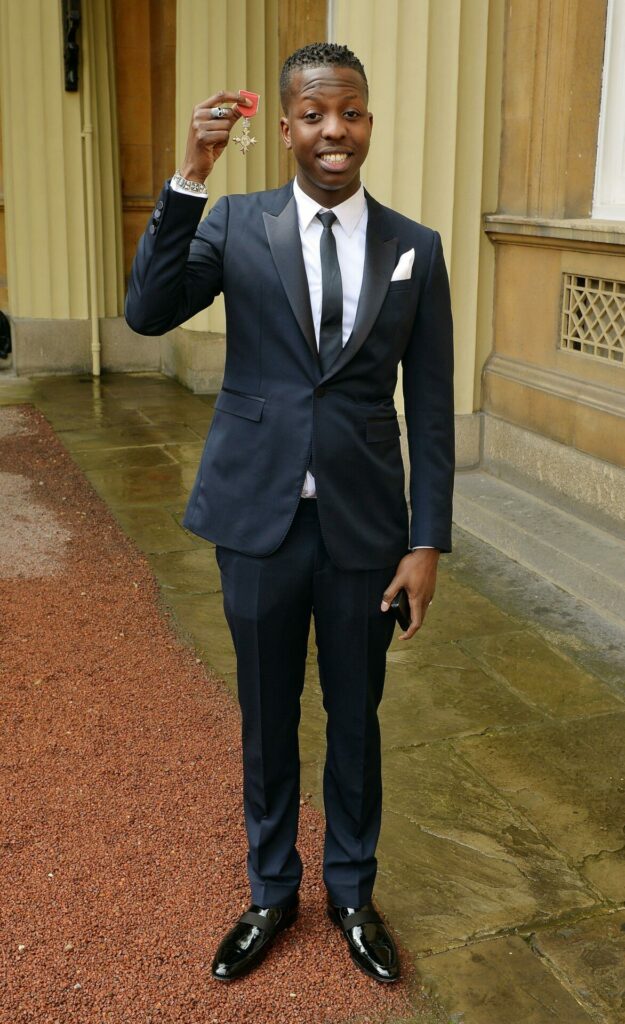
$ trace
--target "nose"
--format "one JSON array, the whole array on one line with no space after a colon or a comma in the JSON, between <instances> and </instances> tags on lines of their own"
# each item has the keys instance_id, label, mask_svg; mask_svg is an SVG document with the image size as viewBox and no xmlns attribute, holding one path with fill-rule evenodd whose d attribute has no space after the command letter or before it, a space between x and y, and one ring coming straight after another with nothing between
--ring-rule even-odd
<instances>
[{"instance_id":1,"label":"nose","mask_svg":"<svg viewBox=\"0 0 625 1024\"><path fill-rule=\"evenodd\" d=\"M329 139L336 140L344 137L346 133L346 129L345 120L338 114L328 114L324 119L322 131L322 137Z\"/></svg>"}]
</instances>

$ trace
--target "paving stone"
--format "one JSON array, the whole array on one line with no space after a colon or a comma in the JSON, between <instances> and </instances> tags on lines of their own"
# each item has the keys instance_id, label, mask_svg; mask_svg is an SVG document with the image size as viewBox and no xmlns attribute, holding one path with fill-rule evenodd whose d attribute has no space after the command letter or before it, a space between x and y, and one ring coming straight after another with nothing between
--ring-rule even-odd
<instances>
[{"instance_id":1,"label":"paving stone","mask_svg":"<svg viewBox=\"0 0 625 1024\"><path fill-rule=\"evenodd\" d=\"M200 436L205 437L213 417L213 410L205 404L198 401L178 405L170 402L163 405L148 406L141 405L141 414L148 423L158 426L163 427L180 423L185 424L193 428Z\"/></svg>"},{"instance_id":2,"label":"paving stone","mask_svg":"<svg viewBox=\"0 0 625 1024\"><path fill-rule=\"evenodd\" d=\"M461 646L468 652L490 673L536 707L557 718L586 716L624 708L623 702L609 690L606 685L554 650L541 639L529 631L525 630L498 636L488 636L462 641Z\"/></svg>"},{"instance_id":3,"label":"paving stone","mask_svg":"<svg viewBox=\"0 0 625 1024\"><path fill-rule=\"evenodd\" d=\"M487 735L476 738L454 740L452 745L495 787L533 822L553 844L579 864L586 857L605 851L621 851L625 842L625 711L579 720L526 728L503 735Z\"/></svg>"},{"instance_id":4,"label":"paving stone","mask_svg":"<svg viewBox=\"0 0 625 1024\"><path fill-rule=\"evenodd\" d=\"M456 580L478 591L511 616L517 628L528 628L544 638L554 648L569 656L572 661L608 683L615 692L625 695L625 652L624 633L588 606L535 573L513 561L454 525L454 553L441 559L439 576L443 582L448 572Z\"/></svg>"},{"instance_id":5,"label":"paving stone","mask_svg":"<svg viewBox=\"0 0 625 1024\"><path fill-rule=\"evenodd\" d=\"M136 371L130 373L121 371L115 372L106 371L101 377L102 386L106 391L116 395L122 397L134 392L141 396L156 390L164 393L170 391L174 394L185 393L185 389L174 379L154 370Z\"/></svg>"},{"instance_id":6,"label":"paving stone","mask_svg":"<svg viewBox=\"0 0 625 1024\"><path fill-rule=\"evenodd\" d=\"M515 627L515 621L507 614L499 610L496 605L464 584L458 583L442 569L438 586L432 605L428 611L425 622L415 640L409 643L417 642L422 635L433 642L447 642L472 637L512 631Z\"/></svg>"},{"instance_id":7,"label":"paving stone","mask_svg":"<svg viewBox=\"0 0 625 1024\"><path fill-rule=\"evenodd\" d=\"M221 593L198 595L169 590L163 594L166 605L172 610L179 629L198 649L199 655L218 675L236 672L236 658L229 630L223 612L223 602Z\"/></svg>"},{"instance_id":8,"label":"paving stone","mask_svg":"<svg viewBox=\"0 0 625 1024\"><path fill-rule=\"evenodd\" d=\"M187 551L168 552L150 555L149 560L160 584L167 590L174 590L186 593L199 595L221 592L221 581L213 546L206 543L201 546Z\"/></svg>"},{"instance_id":9,"label":"paving stone","mask_svg":"<svg viewBox=\"0 0 625 1024\"><path fill-rule=\"evenodd\" d=\"M170 465L178 461L169 453L168 446L138 446L125 448L99 449L72 452L72 458L84 471L93 470L135 468L147 468L162 465Z\"/></svg>"},{"instance_id":10,"label":"paving stone","mask_svg":"<svg viewBox=\"0 0 625 1024\"><path fill-rule=\"evenodd\" d=\"M167 385L156 385L148 387L143 386L136 388L132 386L117 389L115 400L118 404L123 406L132 403L143 409L153 409L157 411L201 408L205 405L198 396L189 391L175 382L171 382ZM107 394L112 394L111 388L106 388Z\"/></svg>"},{"instance_id":11,"label":"paving stone","mask_svg":"<svg viewBox=\"0 0 625 1024\"><path fill-rule=\"evenodd\" d=\"M418 973L427 987L434 992L448 1012L449 1020L459 1024L590 1024L594 1019L559 982L545 965L518 936L507 936L444 952L418 961Z\"/></svg>"},{"instance_id":12,"label":"paving stone","mask_svg":"<svg viewBox=\"0 0 625 1024\"><path fill-rule=\"evenodd\" d=\"M596 901L581 877L524 817L508 805L505 799L456 755L449 744L441 743L409 750L386 751L383 761L385 809L379 847L380 877L375 889L396 927L411 948L421 953L441 949L505 928L518 927L529 922L547 921L553 914L592 906Z\"/></svg>"},{"instance_id":13,"label":"paving stone","mask_svg":"<svg viewBox=\"0 0 625 1024\"><path fill-rule=\"evenodd\" d=\"M23 382L9 377L4 378L0 377L0 405L12 405L26 403L35 403L36 397L36 390L30 382L26 381Z\"/></svg>"},{"instance_id":14,"label":"paving stone","mask_svg":"<svg viewBox=\"0 0 625 1024\"><path fill-rule=\"evenodd\" d=\"M199 441L195 443L167 444L165 447L168 454L176 461L185 464L191 464L197 469L199 466L203 448L203 443Z\"/></svg>"},{"instance_id":15,"label":"paving stone","mask_svg":"<svg viewBox=\"0 0 625 1024\"><path fill-rule=\"evenodd\" d=\"M124 508L118 507L112 510L125 533L133 539L144 553L152 553L185 550L196 547L202 543L196 537L185 531L167 508L151 507L132 507Z\"/></svg>"},{"instance_id":16,"label":"paving stone","mask_svg":"<svg viewBox=\"0 0 625 1024\"><path fill-rule=\"evenodd\" d=\"M544 716L532 708L517 695L486 674L475 661L455 644L423 642L421 637L397 650L398 640L389 654L384 696L380 710L383 747L391 747L430 742L439 738L478 732L487 727L507 727L544 721Z\"/></svg>"},{"instance_id":17,"label":"paving stone","mask_svg":"<svg viewBox=\"0 0 625 1024\"><path fill-rule=\"evenodd\" d=\"M70 407L59 407L58 399L47 402L37 402L37 407L57 433L63 430L79 430L88 431L105 427L139 427L146 422L136 409L122 409L109 403L102 403L97 408L93 408L93 402L88 400L77 404L73 401Z\"/></svg>"},{"instance_id":18,"label":"paving stone","mask_svg":"<svg viewBox=\"0 0 625 1024\"><path fill-rule=\"evenodd\" d=\"M132 467L121 469L99 470L86 470L86 475L96 490L112 508L127 506L162 505L165 501L170 503L185 500L188 496L196 476L194 467L178 463L170 462L166 465L147 467Z\"/></svg>"},{"instance_id":19,"label":"paving stone","mask_svg":"<svg viewBox=\"0 0 625 1024\"><path fill-rule=\"evenodd\" d=\"M69 451L83 451L103 448L126 447L144 444L160 444L172 442L198 442L199 434L185 424L172 424L166 427L159 427L144 423L127 426L105 426L99 429L58 430L58 437Z\"/></svg>"},{"instance_id":20,"label":"paving stone","mask_svg":"<svg viewBox=\"0 0 625 1024\"><path fill-rule=\"evenodd\" d=\"M539 931L533 938L533 947L550 963L554 965L583 1002L599 1015L599 1019L614 1024L625 1022L625 910L614 913L601 913L561 928Z\"/></svg>"},{"instance_id":21,"label":"paving stone","mask_svg":"<svg viewBox=\"0 0 625 1024\"><path fill-rule=\"evenodd\" d=\"M584 860L581 871L585 878L608 900L621 904L625 899L625 848L613 851L603 851L596 855L590 855Z\"/></svg>"}]
</instances>

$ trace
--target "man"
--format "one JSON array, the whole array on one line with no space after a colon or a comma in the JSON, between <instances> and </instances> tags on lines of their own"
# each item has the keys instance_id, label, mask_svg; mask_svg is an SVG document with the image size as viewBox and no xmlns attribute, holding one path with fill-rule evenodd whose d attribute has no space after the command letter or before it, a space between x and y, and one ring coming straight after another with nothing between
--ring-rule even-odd
<instances>
[{"instance_id":1,"label":"man","mask_svg":"<svg viewBox=\"0 0 625 1024\"><path fill-rule=\"evenodd\" d=\"M411 624L401 638L410 639L420 627L434 592L439 552L449 551L454 458L451 320L448 283L439 234L381 206L364 191L359 179L373 127L362 63L345 47L323 43L305 47L288 58L281 72L282 137L297 163L296 181L274 191L221 198L198 226L206 196L204 185L240 114L226 103L246 104L237 93L220 92L194 108L183 166L164 188L134 261L126 308L127 323L142 334L160 334L181 323L224 293L227 323L226 373L183 525L215 543L221 573L225 611L235 644L243 742L244 800L252 905L222 940L213 962L213 977L230 981L257 964L277 933L296 920L302 865L296 846L299 799L298 727L310 620L314 615L320 678L328 720L324 791L326 822L323 872L330 918L342 930L356 965L382 983L400 976L394 941L371 903L381 811L380 737L377 715L394 621L388 605L403 587L410 598ZM401 361L411 470L411 520L409 528L397 415L393 400Z\"/></svg>"}]
</instances>

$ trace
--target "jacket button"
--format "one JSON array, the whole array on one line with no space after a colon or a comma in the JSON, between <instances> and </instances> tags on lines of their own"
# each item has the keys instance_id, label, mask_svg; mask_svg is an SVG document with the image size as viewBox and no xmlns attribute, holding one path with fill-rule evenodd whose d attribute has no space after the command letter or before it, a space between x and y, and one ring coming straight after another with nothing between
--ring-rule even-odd
<instances>
[{"instance_id":1,"label":"jacket button","mask_svg":"<svg viewBox=\"0 0 625 1024\"><path fill-rule=\"evenodd\" d=\"M153 235L156 233L156 227L154 223L149 224L149 233Z\"/></svg>"},{"instance_id":2,"label":"jacket button","mask_svg":"<svg viewBox=\"0 0 625 1024\"><path fill-rule=\"evenodd\" d=\"M314 394L315 394L316 397L321 398L326 394L326 388L322 386L318 386L315 390Z\"/></svg>"},{"instance_id":3,"label":"jacket button","mask_svg":"<svg viewBox=\"0 0 625 1024\"><path fill-rule=\"evenodd\" d=\"M164 206L164 204L162 200L159 200L157 203L157 208L158 210L162 210Z\"/></svg>"},{"instance_id":4,"label":"jacket button","mask_svg":"<svg viewBox=\"0 0 625 1024\"><path fill-rule=\"evenodd\" d=\"M161 218L162 214L162 210L159 206L154 210L153 214L153 218L156 222L157 221Z\"/></svg>"}]
</instances>

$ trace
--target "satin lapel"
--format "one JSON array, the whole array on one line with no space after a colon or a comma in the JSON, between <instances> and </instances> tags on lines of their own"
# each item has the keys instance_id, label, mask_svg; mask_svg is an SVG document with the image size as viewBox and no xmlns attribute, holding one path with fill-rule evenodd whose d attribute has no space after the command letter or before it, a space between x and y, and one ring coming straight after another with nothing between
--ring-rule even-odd
<instances>
[{"instance_id":1,"label":"satin lapel","mask_svg":"<svg viewBox=\"0 0 625 1024\"><path fill-rule=\"evenodd\" d=\"M398 238L394 237L388 238L389 230L385 231L386 221L382 207L367 194L368 214L365 260L362 285L353 330L348 340L323 380L332 377L350 361L366 340L377 318L386 295L397 260Z\"/></svg>"},{"instance_id":2,"label":"satin lapel","mask_svg":"<svg viewBox=\"0 0 625 1024\"><path fill-rule=\"evenodd\" d=\"M263 216L267 237L274 262L294 315L297 321L316 362L318 362L318 354L311 309L308 282L302 253L295 198L292 196L280 214L276 216L265 212Z\"/></svg>"}]
</instances>

